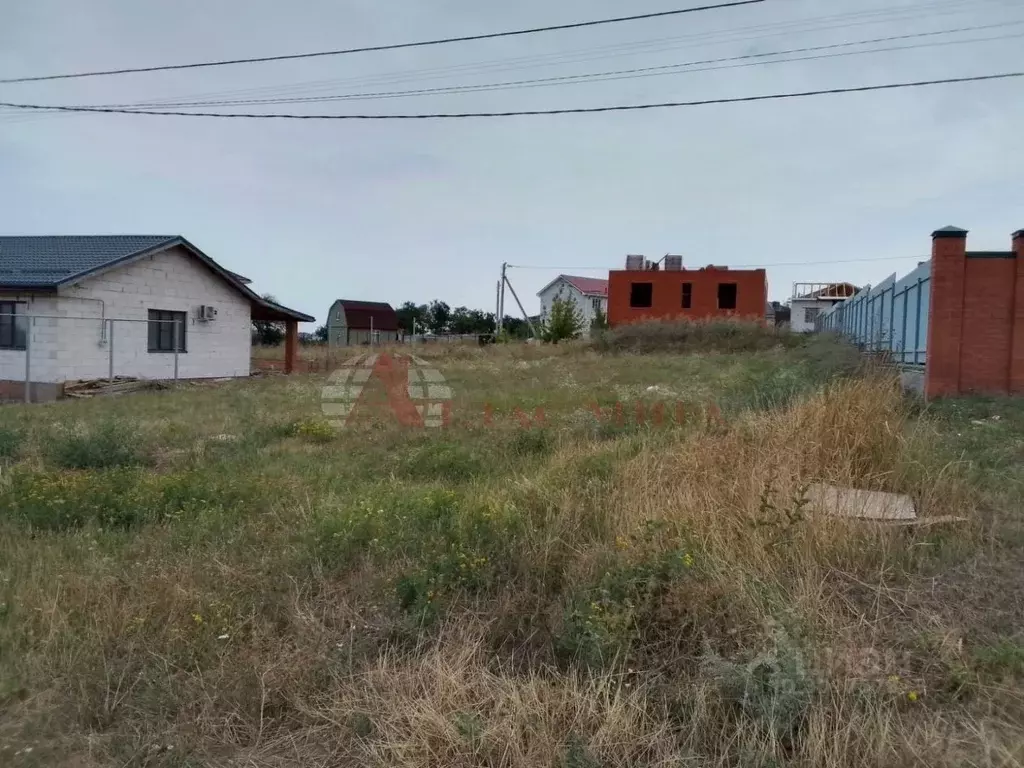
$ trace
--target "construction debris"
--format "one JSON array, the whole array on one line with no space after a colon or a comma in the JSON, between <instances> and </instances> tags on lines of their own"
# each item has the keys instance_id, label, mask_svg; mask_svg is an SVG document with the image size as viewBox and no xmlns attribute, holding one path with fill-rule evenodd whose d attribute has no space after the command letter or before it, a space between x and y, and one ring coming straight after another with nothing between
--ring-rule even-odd
<instances>
[{"instance_id":1,"label":"construction debris","mask_svg":"<svg viewBox=\"0 0 1024 768\"><path fill-rule=\"evenodd\" d=\"M157 380L145 380L132 377L117 376L113 380L107 379L100 379L65 382L63 393L66 397L82 399L98 396L116 396L142 390L160 390L170 388L167 383Z\"/></svg>"},{"instance_id":2,"label":"construction debris","mask_svg":"<svg viewBox=\"0 0 1024 768\"><path fill-rule=\"evenodd\" d=\"M907 495L815 484L808 489L808 498L813 508L822 513L840 517L891 522L899 521L904 523L918 519L912 499Z\"/></svg>"}]
</instances>

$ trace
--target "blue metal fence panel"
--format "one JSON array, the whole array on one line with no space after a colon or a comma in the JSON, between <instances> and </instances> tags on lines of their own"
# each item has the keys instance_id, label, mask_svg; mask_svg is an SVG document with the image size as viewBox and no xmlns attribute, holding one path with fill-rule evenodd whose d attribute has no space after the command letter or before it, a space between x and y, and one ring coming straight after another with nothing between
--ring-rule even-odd
<instances>
[{"instance_id":1,"label":"blue metal fence panel","mask_svg":"<svg viewBox=\"0 0 1024 768\"><path fill-rule=\"evenodd\" d=\"M923 365L926 359L931 261L921 264L909 274L897 281L895 273L877 285L835 305L822 315L818 326L820 330L838 333L846 336L869 351L885 351L890 353L897 362L910 365Z\"/></svg>"}]
</instances>

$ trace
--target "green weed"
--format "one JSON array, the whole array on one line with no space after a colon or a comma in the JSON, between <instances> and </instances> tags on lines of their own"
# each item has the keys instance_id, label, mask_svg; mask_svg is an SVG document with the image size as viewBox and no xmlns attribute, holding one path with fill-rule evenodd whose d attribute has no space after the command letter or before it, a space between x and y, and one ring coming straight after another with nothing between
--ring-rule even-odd
<instances>
[{"instance_id":1,"label":"green weed","mask_svg":"<svg viewBox=\"0 0 1024 768\"><path fill-rule=\"evenodd\" d=\"M50 433L44 444L45 453L49 461L55 466L68 469L93 469L140 466L148 463L138 431L133 425L116 419L107 419L92 427L87 427L81 432Z\"/></svg>"},{"instance_id":2,"label":"green weed","mask_svg":"<svg viewBox=\"0 0 1024 768\"><path fill-rule=\"evenodd\" d=\"M0 429L0 459L10 459L15 458L18 454L22 445L24 437L21 431L7 426L2 426Z\"/></svg>"}]
</instances>

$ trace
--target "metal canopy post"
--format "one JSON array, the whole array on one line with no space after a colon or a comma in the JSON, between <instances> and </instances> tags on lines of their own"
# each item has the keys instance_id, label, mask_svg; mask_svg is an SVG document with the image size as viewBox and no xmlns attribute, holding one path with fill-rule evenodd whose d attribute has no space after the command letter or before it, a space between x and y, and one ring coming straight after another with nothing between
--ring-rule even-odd
<instances>
[{"instance_id":1,"label":"metal canopy post","mask_svg":"<svg viewBox=\"0 0 1024 768\"><path fill-rule=\"evenodd\" d=\"M109 322L108 337L108 354L109 360L108 364L109 368L108 373L108 379L111 384L114 380L114 320L112 319L106 322Z\"/></svg>"},{"instance_id":2,"label":"metal canopy post","mask_svg":"<svg viewBox=\"0 0 1024 768\"><path fill-rule=\"evenodd\" d=\"M24 394L24 400L27 404L31 402L31 344L33 318L29 315L27 323L25 349L25 371ZM16 317L12 317L12 324L16 322Z\"/></svg>"}]
</instances>

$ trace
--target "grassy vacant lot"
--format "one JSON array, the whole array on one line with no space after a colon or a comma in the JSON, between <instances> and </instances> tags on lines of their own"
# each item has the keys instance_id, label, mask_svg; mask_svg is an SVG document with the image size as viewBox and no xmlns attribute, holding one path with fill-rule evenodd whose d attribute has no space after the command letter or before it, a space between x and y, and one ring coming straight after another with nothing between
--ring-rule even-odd
<instances>
[{"instance_id":1,"label":"grassy vacant lot","mask_svg":"<svg viewBox=\"0 0 1024 768\"><path fill-rule=\"evenodd\" d=\"M380 411L337 433L326 428L319 411L321 376L272 377L202 388L2 410L0 423L0 766L559 766L1016 766L1024 763L1022 586L1024 409L1009 401L957 402L926 409L904 400L889 375L854 373L851 352L819 339L811 344L758 344L754 351L626 354L606 340L598 350L570 346L442 349L429 352L455 390L454 425L444 430L402 428ZM966 515L966 525L902 528L820 518L808 509L804 489L817 479L912 494L923 516ZM662 425L635 424L636 401L668 404ZM523 428L513 413L545 407L546 423ZM590 411L623 401L623 424Z\"/></svg>"}]
</instances>

